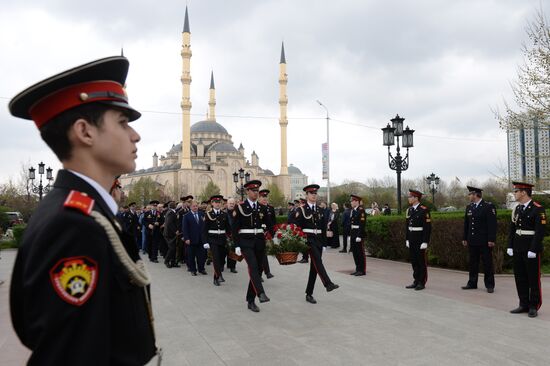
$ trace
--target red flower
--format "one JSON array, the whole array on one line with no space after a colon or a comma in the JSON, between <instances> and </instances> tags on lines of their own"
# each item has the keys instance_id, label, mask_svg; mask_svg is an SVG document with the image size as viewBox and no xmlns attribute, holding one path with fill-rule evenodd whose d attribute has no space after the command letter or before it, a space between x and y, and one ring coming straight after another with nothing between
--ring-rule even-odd
<instances>
[{"instance_id":1,"label":"red flower","mask_svg":"<svg viewBox=\"0 0 550 366\"><path fill-rule=\"evenodd\" d=\"M295 225L294 224L290 224L290 229L293 230L295 229Z\"/></svg>"},{"instance_id":2,"label":"red flower","mask_svg":"<svg viewBox=\"0 0 550 366\"><path fill-rule=\"evenodd\" d=\"M286 229L287 225L288 224L282 224L281 227L281 229Z\"/></svg>"},{"instance_id":3,"label":"red flower","mask_svg":"<svg viewBox=\"0 0 550 366\"><path fill-rule=\"evenodd\" d=\"M277 232L277 238L280 239L282 238L282 233L281 232Z\"/></svg>"}]
</instances>

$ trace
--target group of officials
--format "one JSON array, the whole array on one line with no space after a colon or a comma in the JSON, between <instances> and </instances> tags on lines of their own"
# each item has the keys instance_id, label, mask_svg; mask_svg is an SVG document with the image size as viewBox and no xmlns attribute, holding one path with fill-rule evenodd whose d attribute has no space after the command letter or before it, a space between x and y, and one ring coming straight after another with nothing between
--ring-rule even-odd
<instances>
[{"instance_id":1,"label":"group of officials","mask_svg":"<svg viewBox=\"0 0 550 366\"><path fill-rule=\"evenodd\" d=\"M60 73L25 89L10 101L9 110L13 116L34 121L43 139L63 164L49 194L42 200L27 226L13 269L10 291L10 307L13 326L21 342L32 351L28 365L76 363L80 365L139 365L148 363L159 351L156 345L153 314L150 296L150 276L139 254L138 243L146 249L152 262L157 262L157 251L163 253L167 267L178 266L178 240L184 241L189 271L204 273L203 250L211 248L214 258L214 285L224 281L221 271L226 239L229 233L237 255L242 255L248 267L249 280L246 298L248 309L258 313L256 298L262 303L269 301L260 276L265 269L266 234L273 236L274 212L259 200L261 181L246 182L246 200L223 212L220 208L224 197L212 196L212 210L204 214L199 213L197 201L179 207L170 201L165 216L154 201L141 218L142 241L135 225L140 219L137 215L121 225L116 217L119 206L111 194L114 177L135 171L139 134L128 124L142 115L130 106L124 86L129 66L126 57L116 56L97 60ZM513 187L519 204L513 211L507 252L513 259L519 306L511 313L525 313L534 318L542 302L540 287L540 260L546 218L544 208L531 199L533 185L516 182ZM482 258L485 270L485 285L490 293L495 288L490 255L495 241L496 213L493 205L482 200L481 190L470 187L471 204L466 208L463 244L469 247L472 267L466 289L477 288L477 262ZM305 292L307 302L316 303L313 293L317 275L328 293L338 288L331 280L323 265L322 256L326 241L326 213L317 203L318 184L304 187L305 199L301 206L294 210L291 217L306 233L310 263L309 277ZM410 250L414 282L406 287L422 290L427 283L426 252L430 240L431 220L429 210L420 204L421 192L410 190L406 222L406 245ZM357 196L351 195L350 242L356 265L354 275L365 275L364 229L366 216Z\"/></svg>"}]
</instances>

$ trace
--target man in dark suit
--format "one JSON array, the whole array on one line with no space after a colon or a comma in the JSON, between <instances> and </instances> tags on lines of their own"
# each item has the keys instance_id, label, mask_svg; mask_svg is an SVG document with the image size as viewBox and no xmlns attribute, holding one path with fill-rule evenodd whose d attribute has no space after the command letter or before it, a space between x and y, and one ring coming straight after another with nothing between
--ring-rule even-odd
<instances>
[{"instance_id":1,"label":"man in dark suit","mask_svg":"<svg viewBox=\"0 0 550 366\"><path fill-rule=\"evenodd\" d=\"M346 202L344 205L345 209L342 215L343 239L343 249L339 252L344 253L348 252L347 251L348 239L350 236L350 228L351 222L350 224L351 214L351 208L350 203ZM351 249L351 244L350 246L350 251Z\"/></svg>"},{"instance_id":2,"label":"man in dark suit","mask_svg":"<svg viewBox=\"0 0 550 366\"><path fill-rule=\"evenodd\" d=\"M514 276L519 300L519 307L510 311L514 314L528 312L528 316L532 318L536 317L542 303L541 278L541 257L543 249L542 241L544 237L546 221L545 208L531 199L533 184L521 182L513 182L514 196L518 204L514 209L509 233L507 254L513 257Z\"/></svg>"},{"instance_id":3,"label":"man in dark suit","mask_svg":"<svg viewBox=\"0 0 550 366\"><path fill-rule=\"evenodd\" d=\"M496 210L493 204L482 199L482 189L474 187L467 186L470 203L466 208L464 219L464 231L462 244L469 249L469 280L466 286L462 286L462 290L477 289L480 256L482 259L484 270L484 281L487 292L493 293L495 285L492 256L492 250L495 245L497 224Z\"/></svg>"},{"instance_id":4,"label":"man in dark suit","mask_svg":"<svg viewBox=\"0 0 550 366\"><path fill-rule=\"evenodd\" d=\"M197 268L199 273L206 275L205 267L206 257L206 251L203 247L202 235L204 223L203 215L199 210L198 202L193 200L190 207L190 211L183 216L182 229L183 240L187 249L187 259L188 271L191 272L193 276L197 276Z\"/></svg>"},{"instance_id":5,"label":"man in dark suit","mask_svg":"<svg viewBox=\"0 0 550 366\"><path fill-rule=\"evenodd\" d=\"M149 362L156 350L149 296L149 277L143 269L136 246L115 220L117 204L108 192L116 176L134 171L139 134L128 124L140 117L140 113L129 106L124 86L129 64L126 58L117 56L101 59L58 74L30 87L13 98L9 105L10 113L17 117L34 120L43 139L58 157L64 168L59 171L52 189L39 204L28 224L14 265L11 283L10 304L13 326L21 342L32 351L28 365L60 365L70 363L82 365L142 365Z\"/></svg>"},{"instance_id":6,"label":"man in dark suit","mask_svg":"<svg viewBox=\"0 0 550 366\"><path fill-rule=\"evenodd\" d=\"M164 226L163 235L168 247L164 262L168 268L176 267L180 267L176 261L176 253L177 227L177 215L175 211L176 203L172 201L167 204L168 208L165 212L165 219Z\"/></svg>"}]
</instances>

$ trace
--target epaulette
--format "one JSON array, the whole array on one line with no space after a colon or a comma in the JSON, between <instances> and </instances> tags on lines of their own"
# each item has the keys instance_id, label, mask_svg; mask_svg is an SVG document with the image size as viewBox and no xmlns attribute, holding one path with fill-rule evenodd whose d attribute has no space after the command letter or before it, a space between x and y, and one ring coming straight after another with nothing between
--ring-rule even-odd
<instances>
[{"instance_id":1,"label":"epaulette","mask_svg":"<svg viewBox=\"0 0 550 366\"><path fill-rule=\"evenodd\" d=\"M82 212L87 215L90 215L94 205L95 201L91 198L85 193L74 190L72 189L64 203L63 207L73 208Z\"/></svg>"},{"instance_id":2,"label":"epaulette","mask_svg":"<svg viewBox=\"0 0 550 366\"><path fill-rule=\"evenodd\" d=\"M423 209L428 209L426 206L422 205L419 206Z\"/></svg>"},{"instance_id":3,"label":"epaulette","mask_svg":"<svg viewBox=\"0 0 550 366\"><path fill-rule=\"evenodd\" d=\"M543 206L541 205L537 202L533 201L533 204L537 207L539 208Z\"/></svg>"}]
</instances>

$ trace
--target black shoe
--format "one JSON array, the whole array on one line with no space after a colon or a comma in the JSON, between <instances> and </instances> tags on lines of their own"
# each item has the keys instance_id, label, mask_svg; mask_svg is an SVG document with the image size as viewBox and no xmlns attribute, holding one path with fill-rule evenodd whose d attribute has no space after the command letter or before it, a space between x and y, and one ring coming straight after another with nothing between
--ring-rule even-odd
<instances>
[{"instance_id":1,"label":"black shoe","mask_svg":"<svg viewBox=\"0 0 550 366\"><path fill-rule=\"evenodd\" d=\"M263 277L260 277L261 282L265 282L264 281Z\"/></svg>"},{"instance_id":2,"label":"black shoe","mask_svg":"<svg viewBox=\"0 0 550 366\"><path fill-rule=\"evenodd\" d=\"M339 286L339 285L333 283L329 283L326 287L326 291L329 292L334 290L340 287Z\"/></svg>"},{"instance_id":3,"label":"black shoe","mask_svg":"<svg viewBox=\"0 0 550 366\"><path fill-rule=\"evenodd\" d=\"M360 272L356 272L355 275L356 276L364 276L366 275L365 272L359 271Z\"/></svg>"},{"instance_id":4,"label":"black shoe","mask_svg":"<svg viewBox=\"0 0 550 366\"><path fill-rule=\"evenodd\" d=\"M167 262L164 263L167 268L171 268L173 266L169 263L165 263Z\"/></svg>"},{"instance_id":5,"label":"black shoe","mask_svg":"<svg viewBox=\"0 0 550 366\"><path fill-rule=\"evenodd\" d=\"M258 296L260 303L268 302L271 300L264 294L266 293L262 293Z\"/></svg>"},{"instance_id":6,"label":"black shoe","mask_svg":"<svg viewBox=\"0 0 550 366\"><path fill-rule=\"evenodd\" d=\"M425 289L425 286L420 284L418 284L415 288L416 292L417 291Z\"/></svg>"},{"instance_id":7,"label":"black shoe","mask_svg":"<svg viewBox=\"0 0 550 366\"><path fill-rule=\"evenodd\" d=\"M192 276L197 276L197 272L195 270L193 273L192 271Z\"/></svg>"},{"instance_id":8,"label":"black shoe","mask_svg":"<svg viewBox=\"0 0 550 366\"><path fill-rule=\"evenodd\" d=\"M514 314L525 313L529 312L529 308L520 306L510 311L510 313Z\"/></svg>"},{"instance_id":9,"label":"black shoe","mask_svg":"<svg viewBox=\"0 0 550 366\"><path fill-rule=\"evenodd\" d=\"M232 273L238 273L238 272L235 268L231 268L230 271Z\"/></svg>"},{"instance_id":10,"label":"black shoe","mask_svg":"<svg viewBox=\"0 0 550 366\"><path fill-rule=\"evenodd\" d=\"M299 263L308 263L308 259L303 258L299 261L297 262Z\"/></svg>"},{"instance_id":11,"label":"black shoe","mask_svg":"<svg viewBox=\"0 0 550 366\"><path fill-rule=\"evenodd\" d=\"M204 275L207 275L207 272L205 270L202 270L198 272L202 274Z\"/></svg>"},{"instance_id":12,"label":"black shoe","mask_svg":"<svg viewBox=\"0 0 550 366\"><path fill-rule=\"evenodd\" d=\"M465 285L467 286L463 286L460 288L464 290L477 289L477 287L475 287L469 285Z\"/></svg>"},{"instance_id":13,"label":"black shoe","mask_svg":"<svg viewBox=\"0 0 550 366\"><path fill-rule=\"evenodd\" d=\"M356 271L351 273L349 274L353 276L354 276L359 272Z\"/></svg>"},{"instance_id":14,"label":"black shoe","mask_svg":"<svg viewBox=\"0 0 550 366\"><path fill-rule=\"evenodd\" d=\"M153 263L159 263L157 259L151 259L150 261Z\"/></svg>"},{"instance_id":15,"label":"black shoe","mask_svg":"<svg viewBox=\"0 0 550 366\"><path fill-rule=\"evenodd\" d=\"M306 295L306 301L312 304L316 304L317 302L312 295Z\"/></svg>"},{"instance_id":16,"label":"black shoe","mask_svg":"<svg viewBox=\"0 0 550 366\"><path fill-rule=\"evenodd\" d=\"M218 279L214 278L213 283L215 286L220 286L220 283Z\"/></svg>"},{"instance_id":17,"label":"black shoe","mask_svg":"<svg viewBox=\"0 0 550 366\"><path fill-rule=\"evenodd\" d=\"M219 282L225 282L225 278L224 280L223 276L220 275L220 277L218 279Z\"/></svg>"},{"instance_id":18,"label":"black shoe","mask_svg":"<svg viewBox=\"0 0 550 366\"><path fill-rule=\"evenodd\" d=\"M174 264L173 263L172 268L180 268L182 267L178 264Z\"/></svg>"},{"instance_id":19,"label":"black shoe","mask_svg":"<svg viewBox=\"0 0 550 366\"><path fill-rule=\"evenodd\" d=\"M340 250L339 253L347 253L347 251L345 250Z\"/></svg>"},{"instance_id":20,"label":"black shoe","mask_svg":"<svg viewBox=\"0 0 550 366\"><path fill-rule=\"evenodd\" d=\"M272 278L275 276L273 274L269 273L267 273L266 276L268 279Z\"/></svg>"},{"instance_id":21,"label":"black shoe","mask_svg":"<svg viewBox=\"0 0 550 366\"><path fill-rule=\"evenodd\" d=\"M489 293L493 293L494 292L494 288L487 288L487 292Z\"/></svg>"},{"instance_id":22,"label":"black shoe","mask_svg":"<svg viewBox=\"0 0 550 366\"><path fill-rule=\"evenodd\" d=\"M536 308L530 308L528 313L528 317L532 318L537 317L538 313Z\"/></svg>"},{"instance_id":23,"label":"black shoe","mask_svg":"<svg viewBox=\"0 0 550 366\"><path fill-rule=\"evenodd\" d=\"M411 284L404 287L408 289L413 289L417 287L417 283L412 282L414 283Z\"/></svg>"},{"instance_id":24,"label":"black shoe","mask_svg":"<svg viewBox=\"0 0 550 366\"><path fill-rule=\"evenodd\" d=\"M248 302L248 309L254 312L260 312L260 310L258 306L253 302Z\"/></svg>"},{"instance_id":25,"label":"black shoe","mask_svg":"<svg viewBox=\"0 0 550 366\"><path fill-rule=\"evenodd\" d=\"M209 265L213 262L211 260L207 260L206 265Z\"/></svg>"}]
</instances>

